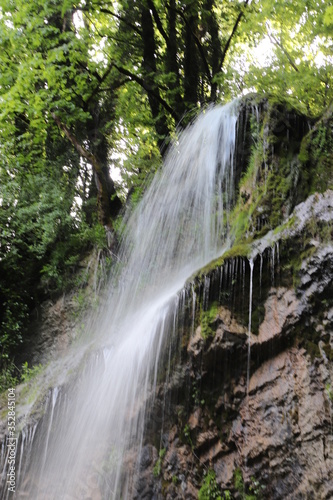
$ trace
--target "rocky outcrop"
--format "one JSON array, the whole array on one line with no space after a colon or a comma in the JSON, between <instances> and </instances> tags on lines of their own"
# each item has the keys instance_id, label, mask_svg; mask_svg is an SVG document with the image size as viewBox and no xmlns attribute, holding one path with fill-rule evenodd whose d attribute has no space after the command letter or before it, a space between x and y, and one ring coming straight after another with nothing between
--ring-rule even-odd
<instances>
[{"instance_id":1,"label":"rocky outcrop","mask_svg":"<svg viewBox=\"0 0 333 500\"><path fill-rule=\"evenodd\" d=\"M255 498L286 499L328 499L333 497L333 284L333 246L329 237L333 212L333 191L314 195L298 207L281 229L251 244L250 258L254 260L252 310L255 323L249 332L249 294L251 273L248 258L226 260L220 268L211 270L197 286L196 327L185 331L181 363L183 375L159 393L164 400L169 400L160 447L163 451L163 458L158 458L158 446L151 448L151 456L156 458L145 469L133 498L195 499L202 492L207 477L214 477L214 484L210 483L223 498L244 498L245 493ZM293 273L285 267L284 257L296 254L298 259L297 271ZM296 246L301 233L304 241L303 250ZM148 490L143 489L144 478L150 477ZM203 312L203 294L206 305Z\"/></svg>"}]
</instances>

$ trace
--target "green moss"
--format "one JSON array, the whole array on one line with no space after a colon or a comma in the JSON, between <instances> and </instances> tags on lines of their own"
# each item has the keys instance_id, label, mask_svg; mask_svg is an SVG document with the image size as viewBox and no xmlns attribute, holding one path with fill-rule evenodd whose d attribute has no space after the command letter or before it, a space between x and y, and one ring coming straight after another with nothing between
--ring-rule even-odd
<instances>
[{"instance_id":1,"label":"green moss","mask_svg":"<svg viewBox=\"0 0 333 500\"><path fill-rule=\"evenodd\" d=\"M223 265L224 261L225 261L224 254L221 255L223 256L218 257L202 268L195 274L190 278L190 281L192 281L196 278L200 279L207 275L219 267Z\"/></svg>"},{"instance_id":2,"label":"green moss","mask_svg":"<svg viewBox=\"0 0 333 500\"><path fill-rule=\"evenodd\" d=\"M172 484L177 485L179 481L178 477L174 475L172 477Z\"/></svg>"},{"instance_id":3,"label":"green moss","mask_svg":"<svg viewBox=\"0 0 333 500\"><path fill-rule=\"evenodd\" d=\"M157 477L161 475L162 467L162 463L166 453L166 449L164 448L159 450L159 456L155 464L153 469L153 473L154 477Z\"/></svg>"},{"instance_id":4,"label":"green moss","mask_svg":"<svg viewBox=\"0 0 333 500\"><path fill-rule=\"evenodd\" d=\"M228 219L229 235L233 245L219 257L200 270L196 275L199 279L220 267L229 259L237 257L246 257L250 255L252 242L265 235L268 231L273 230L275 238L281 232L281 238L290 239L290 229L298 224L295 215L286 221L286 219L296 204L302 202L314 191L323 191L333 186L333 157L332 116L327 114L304 138L304 118L295 113L293 123L280 104L274 103L268 105L259 122L252 120L251 129L253 144L247 168L243 174L238 187L238 197ZM290 284L297 287L299 280L298 274L303 261L311 257L315 251L315 246L311 244L311 239L327 242L332 240L333 228L328 224L319 224L314 220L308 223L301 236L289 242L288 259L280 258L283 265L282 270L289 272ZM299 248L305 249L300 253Z\"/></svg>"},{"instance_id":5,"label":"green moss","mask_svg":"<svg viewBox=\"0 0 333 500\"><path fill-rule=\"evenodd\" d=\"M279 226L274 229L274 234L279 234L277 233L284 231L282 230L290 229L294 227L298 224L298 221L295 215L292 215L285 223Z\"/></svg>"},{"instance_id":6,"label":"green moss","mask_svg":"<svg viewBox=\"0 0 333 500\"><path fill-rule=\"evenodd\" d=\"M251 193L254 186L256 180L259 175L260 169L263 161L264 153L263 142L262 138L258 137L255 139L252 137L256 141L256 145L252 146L250 159L248 167L242 176L239 185L240 192L243 199L246 199L246 192Z\"/></svg>"},{"instance_id":7,"label":"green moss","mask_svg":"<svg viewBox=\"0 0 333 500\"><path fill-rule=\"evenodd\" d=\"M224 260L231 259L237 257L248 257L250 253L251 249L251 244L250 246L251 241L247 240L249 241L240 242L234 245L229 249L231 250L226 251L223 256Z\"/></svg>"},{"instance_id":8,"label":"green moss","mask_svg":"<svg viewBox=\"0 0 333 500\"><path fill-rule=\"evenodd\" d=\"M303 141L301 145L300 152L298 156L298 160L303 164L306 164L309 160L309 153L307 150L307 145L305 141Z\"/></svg>"},{"instance_id":9,"label":"green moss","mask_svg":"<svg viewBox=\"0 0 333 500\"><path fill-rule=\"evenodd\" d=\"M215 331L211 326L212 324L215 320L217 316L218 312L218 306L217 302L213 302L210 307L209 310L205 311L201 311L200 320L201 330L201 334L204 339L206 339L211 336L215 336Z\"/></svg>"},{"instance_id":10,"label":"green moss","mask_svg":"<svg viewBox=\"0 0 333 500\"><path fill-rule=\"evenodd\" d=\"M249 241L238 242L238 243L233 245L230 249L226 250L219 258L215 259L208 264L204 267L199 270L191 279L197 278L201 278L209 274L209 273L222 266L226 260L231 259L237 257L247 257L250 253L251 247L250 242L250 238Z\"/></svg>"},{"instance_id":11,"label":"green moss","mask_svg":"<svg viewBox=\"0 0 333 500\"><path fill-rule=\"evenodd\" d=\"M230 231L232 240L238 244L238 242L245 239L249 235L250 231L251 212L250 208L254 207L244 206L243 207L239 207L235 209L231 216L231 222L232 226Z\"/></svg>"},{"instance_id":12,"label":"green moss","mask_svg":"<svg viewBox=\"0 0 333 500\"><path fill-rule=\"evenodd\" d=\"M327 383L325 387L325 390L327 395L331 402L333 402L333 389L331 384L329 383Z\"/></svg>"}]
</instances>

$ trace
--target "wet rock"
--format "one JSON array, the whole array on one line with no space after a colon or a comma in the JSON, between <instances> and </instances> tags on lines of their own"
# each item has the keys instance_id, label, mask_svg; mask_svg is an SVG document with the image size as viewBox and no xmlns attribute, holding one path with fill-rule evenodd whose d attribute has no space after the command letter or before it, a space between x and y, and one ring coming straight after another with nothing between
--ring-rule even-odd
<instances>
[{"instance_id":1,"label":"wet rock","mask_svg":"<svg viewBox=\"0 0 333 500\"><path fill-rule=\"evenodd\" d=\"M268 298L265 303L265 314L263 322L260 324L258 337L252 337L252 343L257 343L261 344L279 336L286 330L286 327L296 323L300 316L304 308L301 304L299 299L297 299L295 291L280 287L280 288L271 288Z\"/></svg>"},{"instance_id":2,"label":"wet rock","mask_svg":"<svg viewBox=\"0 0 333 500\"><path fill-rule=\"evenodd\" d=\"M214 464L214 470L216 474L216 478L218 483L227 486L233 485L233 478L234 472L237 466L238 461L237 452L233 452L228 454L217 460Z\"/></svg>"},{"instance_id":3,"label":"wet rock","mask_svg":"<svg viewBox=\"0 0 333 500\"><path fill-rule=\"evenodd\" d=\"M333 191L329 189L323 193L316 193L310 196L303 202L296 206L293 212L289 217L284 225L281 226L280 231L274 230L269 231L263 238L257 240L252 244L251 257L254 258L259 254L263 254L264 250L273 246L278 240L290 240L301 234L308 223L312 220L317 225L321 223L325 224L332 223L333 219ZM319 244L316 241L314 245ZM290 224L291 220L294 223Z\"/></svg>"},{"instance_id":4,"label":"wet rock","mask_svg":"<svg viewBox=\"0 0 333 500\"><path fill-rule=\"evenodd\" d=\"M310 298L312 296L321 294L331 283L333 267L333 245L331 244L322 245L318 248L313 256L302 263L300 274L300 289L304 291L304 296L303 301Z\"/></svg>"},{"instance_id":5,"label":"wet rock","mask_svg":"<svg viewBox=\"0 0 333 500\"><path fill-rule=\"evenodd\" d=\"M195 334L190 340L189 344L187 348L188 352L193 356L196 357L200 354L201 354L204 341L201 334L201 327L199 326L196 330Z\"/></svg>"},{"instance_id":6,"label":"wet rock","mask_svg":"<svg viewBox=\"0 0 333 500\"><path fill-rule=\"evenodd\" d=\"M156 448L155 448L151 445L147 445L145 446L144 446L141 452L140 459L140 468L143 469L147 468L150 465L157 459L157 453Z\"/></svg>"},{"instance_id":7,"label":"wet rock","mask_svg":"<svg viewBox=\"0 0 333 500\"><path fill-rule=\"evenodd\" d=\"M219 438L218 434L216 430L208 430L199 434L198 435L196 441L196 451L201 452L205 449L210 448L217 442Z\"/></svg>"},{"instance_id":8,"label":"wet rock","mask_svg":"<svg viewBox=\"0 0 333 500\"><path fill-rule=\"evenodd\" d=\"M243 336L247 334L247 328L242 325L238 323L228 308L221 306L218 311L218 317L221 321L220 330L223 332L227 332L230 334L239 335L243 335Z\"/></svg>"},{"instance_id":9,"label":"wet rock","mask_svg":"<svg viewBox=\"0 0 333 500\"><path fill-rule=\"evenodd\" d=\"M200 421L202 417L202 409L199 407L191 414L188 420L189 428L192 430L197 430L200 426Z\"/></svg>"}]
</instances>

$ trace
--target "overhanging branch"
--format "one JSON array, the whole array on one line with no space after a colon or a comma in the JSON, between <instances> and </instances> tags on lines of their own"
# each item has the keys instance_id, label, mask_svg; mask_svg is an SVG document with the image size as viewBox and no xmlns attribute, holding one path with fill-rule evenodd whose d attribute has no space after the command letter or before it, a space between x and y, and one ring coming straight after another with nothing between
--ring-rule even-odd
<instances>
[{"instance_id":1,"label":"overhanging branch","mask_svg":"<svg viewBox=\"0 0 333 500\"><path fill-rule=\"evenodd\" d=\"M278 46L287 58L289 63L296 72L299 72L299 70L288 52L283 45L281 41L278 40L272 32L269 26L268 22L266 22L266 25L267 31L270 41Z\"/></svg>"},{"instance_id":2,"label":"overhanging branch","mask_svg":"<svg viewBox=\"0 0 333 500\"><path fill-rule=\"evenodd\" d=\"M117 14L109 9L103 8L100 9L100 13L101 12L112 16L116 18L121 21L136 32L141 36L141 31L135 24L131 23L128 21L123 17Z\"/></svg>"},{"instance_id":3,"label":"overhanging branch","mask_svg":"<svg viewBox=\"0 0 333 500\"><path fill-rule=\"evenodd\" d=\"M232 31L229 37L223 50L219 66L220 72L222 68L228 51L232 40L238 28L240 22L244 14L244 10L248 4L250 0L246 0L243 4L242 9L238 16L236 20Z\"/></svg>"}]
</instances>

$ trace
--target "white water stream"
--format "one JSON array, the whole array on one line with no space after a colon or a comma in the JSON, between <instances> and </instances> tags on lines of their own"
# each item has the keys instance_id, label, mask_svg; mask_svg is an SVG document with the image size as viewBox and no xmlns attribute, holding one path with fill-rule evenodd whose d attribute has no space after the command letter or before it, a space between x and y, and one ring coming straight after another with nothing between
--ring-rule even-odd
<instances>
[{"instance_id":1,"label":"white water stream","mask_svg":"<svg viewBox=\"0 0 333 500\"><path fill-rule=\"evenodd\" d=\"M226 212L229 207L234 185L233 173L237 118L237 104L233 103L226 106L209 109L198 118L194 124L181 134L177 143L170 151L163 167L155 178L138 207L128 219L126 232L119 255L123 267L112 276L107 309L103 313L95 346L100 346L100 354L93 368L84 372L75 387L65 399L66 408L56 410L53 393L52 413L44 443L31 451L28 487L23 478L19 479L21 494L34 499L66 499L83 498L83 484L90 484L91 497L98 488L96 477L107 476L107 486L101 498L129 498L133 472L123 464L126 450L129 446L140 448L146 411L145 403L156 382L158 371L157 365L177 306L177 294L191 275L221 253L227 238Z\"/></svg>"}]
</instances>

